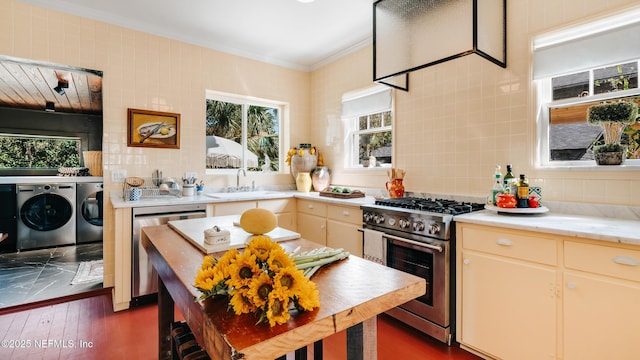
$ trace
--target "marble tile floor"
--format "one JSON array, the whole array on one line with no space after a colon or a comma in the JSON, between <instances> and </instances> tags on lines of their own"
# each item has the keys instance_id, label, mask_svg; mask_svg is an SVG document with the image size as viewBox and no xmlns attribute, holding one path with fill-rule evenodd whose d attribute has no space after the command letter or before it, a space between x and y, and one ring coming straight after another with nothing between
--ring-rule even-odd
<instances>
[{"instance_id":1,"label":"marble tile floor","mask_svg":"<svg viewBox=\"0 0 640 360\"><path fill-rule=\"evenodd\" d=\"M17 305L21 305L43 300L53 299L64 296L72 295L103 288L102 282L96 282L72 285L71 282L75 275L80 262L103 259L102 242L23 251L15 253L6 253L0 254L0 309Z\"/></svg>"}]
</instances>

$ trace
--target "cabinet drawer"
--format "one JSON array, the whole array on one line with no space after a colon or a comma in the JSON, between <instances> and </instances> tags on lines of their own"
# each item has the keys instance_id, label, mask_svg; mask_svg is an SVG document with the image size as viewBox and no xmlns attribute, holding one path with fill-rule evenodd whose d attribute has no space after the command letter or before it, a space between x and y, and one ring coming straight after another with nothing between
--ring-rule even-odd
<instances>
[{"instance_id":1,"label":"cabinet drawer","mask_svg":"<svg viewBox=\"0 0 640 360\"><path fill-rule=\"evenodd\" d=\"M341 206L329 205L327 208L327 218L347 222L355 224L362 224L362 211L357 207Z\"/></svg>"},{"instance_id":2,"label":"cabinet drawer","mask_svg":"<svg viewBox=\"0 0 640 360\"><path fill-rule=\"evenodd\" d=\"M271 200L260 200L258 203L258 208L262 208L270 210L275 213L295 212L296 210L295 200L289 199L273 199Z\"/></svg>"},{"instance_id":3,"label":"cabinet drawer","mask_svg":"<svg viewBox=\"0 0 640 360\"><path fill-rule=\"evenodd\" d=\"M459 228L462 230L458 237L462 236L462 244L463 248L468 249L535 262L551 265L557 265L557 245L556 240L525 235L514 232L502 231L491 228L482 228L468 227L463 225Z\"/></svg>"},{"instance_id":4,"label":"cabinet drawer","mask_svg":"<svg viewBox=\"0 0 640 360\"><path fill-rule=\"evenodd\" d=\"M327 206L325 203L298 199L297 207L297 211L300 212L314 215L324 217L326 217L327 211Z\"/></svg>"},{"instance_id":5,"label":"cabinet drawer","mask_svg":"<svg viewBox=\"0 0 640 360\"><path fill-rule=\"evenodd\" d=\"M249 209L256 208L258 203L255 201L247 201L245 202L233 202L217 204L214 207L214 216L236 215L240 215L245 211Z\"/></svg>"},{"instance_id":6,"label":"cabinet drawer","mask_svg":"<svg viewBox=\"0 0 640 360\"><path fill-rule=\"evenodd\" d=\"M577 270L609 276L633 281L640 282L640 251L636 250L626 249L569 241L565 241L564 248L565 267Z\"/></svg>"}]
</instances>

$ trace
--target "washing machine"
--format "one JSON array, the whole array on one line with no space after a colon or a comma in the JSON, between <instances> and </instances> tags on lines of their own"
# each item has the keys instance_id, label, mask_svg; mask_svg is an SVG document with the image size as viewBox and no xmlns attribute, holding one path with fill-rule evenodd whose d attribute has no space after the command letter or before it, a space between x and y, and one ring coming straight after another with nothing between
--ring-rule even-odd
<instances>
[{"instance_id":1,"label":"washing machine","mask_svg":"<svg viewBox=\"0 0 640 360\"><path fill-rule=\"evenodd\" d=\"M76 240L76 183L55 183L53 184L18 184L17 189L17 196L16 200L18 212L17 233L17 251L39 248L44 248L75 244Z\"/></svg>"},{"instance_id":2,"label":"washing machine","mask_svg":"<svg viewBox=\"0 0 640 360\"><path fill-rule=\"evenodd\" d=\"M103 183L76 183L76 201L77 199L76 216L76 243L79 244L83 243L100 242L103 240Z\"/></svg>"}]
</instances>

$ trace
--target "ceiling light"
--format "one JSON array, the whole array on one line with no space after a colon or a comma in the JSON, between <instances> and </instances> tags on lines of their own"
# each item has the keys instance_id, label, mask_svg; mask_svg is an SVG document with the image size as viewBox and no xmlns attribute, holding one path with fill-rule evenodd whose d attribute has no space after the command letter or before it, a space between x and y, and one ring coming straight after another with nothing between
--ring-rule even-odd
<instances>
[{"instance_id":1,"label":"ceiling light","mask_svg":"<svg viewBox=\"0 0 640 360\"><path fill-rule=\"evenodd\" d=\"M50 112L55 112L55 107L54 102L48 101L46 102L45 111Z\"/></svg>"},{"instance_id":2,"label":"ceiling light","mask_svg":"<svg viewBox=\"0 0 640 360\"><path fill-rule=\"evenodd\" d=\"M54 89L59 95L63 95L65 94L65 90L64 89L69 87L69 86L68 82L58 81L58 87L57 85Z\"/></svg>"}]
</instances>

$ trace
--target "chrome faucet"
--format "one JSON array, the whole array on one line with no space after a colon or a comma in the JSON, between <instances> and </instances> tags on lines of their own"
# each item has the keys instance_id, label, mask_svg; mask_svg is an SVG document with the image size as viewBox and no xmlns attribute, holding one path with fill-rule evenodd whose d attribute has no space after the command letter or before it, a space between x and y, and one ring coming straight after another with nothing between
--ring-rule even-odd
<instances>
[{"instance_id":1,"label":"chrome faucet","mask_svg":"<svg viewBox=\"0 0 640 360\"><path fill-rule=\"evenodd\" d=\"M240 177L240 173L242 172L246 178L247 174L246 176L246 170L243 168L239 168L237 173L236 190L239 190L240 188L239 181Z\"/></svg>"}]
</instances>

